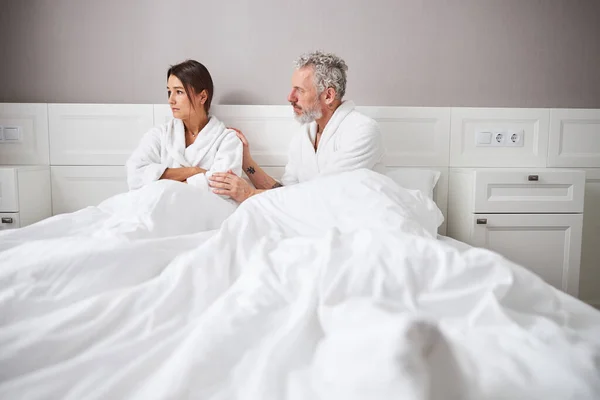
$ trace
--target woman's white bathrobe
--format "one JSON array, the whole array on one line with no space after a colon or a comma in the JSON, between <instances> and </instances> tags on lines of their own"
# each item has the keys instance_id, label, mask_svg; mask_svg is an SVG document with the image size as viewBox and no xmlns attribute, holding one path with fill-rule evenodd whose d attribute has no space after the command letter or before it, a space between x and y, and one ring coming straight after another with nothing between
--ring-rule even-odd
<instances>
[{"instance_id":1,"label":"woman's white bathrobe","mask_svg":"<svg viewBox=\"0 0 600 400\"><path fill-rule=\"evenodd\" d=\"M197 174L187 179L187 183L210 190L207 178L215 172L224 172L231 170L240 177L242 170L242 161L243 147L242 142L238 139L234 130L227 129L224 124L215 117L211 116L208 123L198 134L193 144L186 148L185 143L184 123L178 119L174 119L167 123L154 128L145 134L140 144L126 163L128 183L130 189L137 189L153 181L157 181L167 168L189 167L196 166L207 170L206 174Z\"/></svg>"},{"instance_id":2,"label":"woman's white bathrobe","mask_svg":"<svg viewBox=\"0 0 600 400\"><path fill-rule=\"evenodd\" d=\"M302 126L292 139L290 145L287 164L281 180L284 185L289 185L306 181L321 175L365 168L381 173L385 172L382 136L376 121L356 111L354 103L350 101L344 101L336 110L324 129L316 153L313 147L317 130L317 123L313 122Z\"/></svg>"}]
</instances>

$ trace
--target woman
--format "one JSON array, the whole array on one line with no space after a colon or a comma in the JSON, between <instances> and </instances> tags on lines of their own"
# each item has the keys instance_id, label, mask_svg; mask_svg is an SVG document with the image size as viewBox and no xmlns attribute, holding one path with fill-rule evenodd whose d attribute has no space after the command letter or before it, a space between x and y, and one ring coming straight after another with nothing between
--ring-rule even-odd
<instances>
[{"instance_id":1,"label":"woman","mask_svg":"<svg viewBox=\"0 0 600 400\"><path fill-rule=\"evenodd\" d=\"M200 62L188 60L170 68L167 73L167 86L169 101L174 119L147 132L138 147L126 163L129 189L137 189L151 182L163 179L175 180L210 190L207 179L215 172L225 172L230 170L240 176L242 171L242 159L243 147L234 130L228 129L216 117L209 115L210 106L213 96L213 82L208 70Z\"/></svg>"}]
</instances>

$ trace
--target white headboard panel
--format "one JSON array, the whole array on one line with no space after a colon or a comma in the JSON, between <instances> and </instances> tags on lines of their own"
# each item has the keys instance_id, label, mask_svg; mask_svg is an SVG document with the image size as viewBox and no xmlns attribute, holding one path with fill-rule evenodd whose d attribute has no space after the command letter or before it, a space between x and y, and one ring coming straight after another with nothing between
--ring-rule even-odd
<instances>
[{"instance_id":1,"label":"white headboard panel","mask_svg":"<svg viewBox=\"0 0 600 400\"><path fill-rule=\"evenodd\" d=\"M138 143L143 134L154 126L166 122L172 118L168 104L152 105L114 104L48 104L50 151L50 160L53 183L54 213L69 212L87 205L94 205L113 194L126 190L125 175L123 165ZM435 192L436 201L445 214L447 206L447 182L449 151L451 108L388 107L359 107L360 111L379 121L386 147L388 167L415 166L440 170L442 175ZM276 178L280 177L287 160L289 140L298 128L290 106L264 106L214 105L210 111L228 125L242 130L249 140L253 157ZM80 193L73 196L66 193Z\"/></svg>"},{"instance_id":2,"label":"white headboard panel","mask_svg":"<svg viewBox=\"0 0 600 400\"><path fill-rule=\"evenodd\" d=\"M451 108L403 107L357 107L357 109L377 121L383 134L386 151L386 165L391 166L447 166L449 158Z\"/></svg>"},{"instance_id":3,"label":"white headboard panel","mask_svg":"<svg viewBox=\"0 0 600 400\"><path fill-rule=\"evenodd\" d=\"M600 167L600 110L562 109L553 109L550 113L550 127L548 161L548 166L553 167Z\"/></svg>"},{"instance_id":4,"label":"white headboard panel","mask_svg":"<svg viewBox=\"0 0 600 400\"><path fill-rule=\"evenodd\" d=\"M413 167L440 170L441 176L434 194L437 205L446 215L449 167L537 167L554 166L600 168L600 110L570 110L424 107L358 107L359 111L377 120L383 133L387 155L386 164L392 168ZM96 204L113 194L126 190L124 163L146 131L173 118L168 104L0 104L0 123L22 125L23 147L0 143L0 164L50 164L53 182L54 213L73 211L84 206ZM280 177L287 159L288 144L297 126L289 106L214 105L211 111L229 126L241 129L248 138L256 161L276 177ZM479 130L523 130L524 147L479 147L475 145L475 133Z\"/></svg>"},{"instance_id":5,"label":"white headboard panel","mask_svg":"<svg viewBox=\"0 0 600 400\"><path fill-rule=\"evenodd\" d=\"M50 159L52 165L123 165L133 150L138 144L142 134L154 126L153 109L152 105L88 104L48 104L50 143Z\"/></svg>"},{"instance_id":6,"label":"white headboard panel","mask_svg":"<svg viewBox=\"0 0 600 400\"><path fill-rule=\"evenodd\" d=\"M0 103L0 127L18 127L18 140L4 140L4 134L0 131L0 164L27 165L49 165L49 149L47 104L34 104Z\"/></svg>"},{"instance_id":7,"label":"white headboard panel","mask_svg":"<svg viewBox=\"0 0 600 400\"><path fill-rule=\"evenodd\" d=\"M64 213L73 212L88 206L93 206L97 205L104 200L114 195L126 192L128 188L126 180L126 172L124 166L51 166L52 204L52 212L54 215Z\"/></svg>"},{"instance_id":8,"label":"white headboard panel","mask_svg":"<svg viewBox=\"0 0 600 400\"><path fill-rule=\"evenodd\" d=\"M295 122L290 106L250 106L228 105L216 105L211 107L211 112L228 126L241 130L248 139L253 157L257 163L267 166L282 166L286 164L288 155L288 146L292 136L299 125ZM166 105L155 105L155 119L158 125L172 119L170 108Z\"/></svg>"},{"instance_id":9,"label":"white headboard panel","mask_svg":"<svg viewBox=\"0 0 600 400\"><path fill-rule=\"evenodd\" d=\"M360 111L377 120L382 131L387 151L386 163L390 166L447 166L449 157L450 124L451 108L383 107L356 107ZM290 106L252 106L216 105L211 108L211 112L228 125L241 130L248 138L253 156L259 164L269 166L282 166L286 164L289 142L298 125L293 118L293 114ZM171 117L169 105L155 105L155 120L157 124L167 122Z\"/></svg>"},{"instance_id":10,"label":"white headboard panel","mask_svg":"<svg viewBox=\"0 0 600 400\"><path fill-rule=\"evenodd\" d=\"M160 125L165 123L172 119L172 115L171 110L168 104L153 104L154 125Z\"/></svg>"}]
</instances>

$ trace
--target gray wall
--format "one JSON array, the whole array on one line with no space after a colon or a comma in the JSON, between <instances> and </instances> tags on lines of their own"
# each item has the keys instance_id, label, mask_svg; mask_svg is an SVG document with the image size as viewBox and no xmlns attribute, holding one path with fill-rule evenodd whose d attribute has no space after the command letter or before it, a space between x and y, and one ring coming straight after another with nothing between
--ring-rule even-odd
<instances>
[{"instance_id":1,"label":"gray wall","mask_svg":"<svg viewBox=\"0 0 600 400\"><path fill-rule=\"evenodd\" d=\"M166 1L118 0L0 0L0 102L160 103L165 101L165 74L169 65L191 57L205 63L213 75L217 90L215 101L222 104L286 104L293 59L302 52L319 48L335 52L345 58L350 67L347 97L362 105L543 107L565 107L600 108L600 1L556 0L345 0L300 0L293 2L278 0Z\"/></svg>"}]
</instances>

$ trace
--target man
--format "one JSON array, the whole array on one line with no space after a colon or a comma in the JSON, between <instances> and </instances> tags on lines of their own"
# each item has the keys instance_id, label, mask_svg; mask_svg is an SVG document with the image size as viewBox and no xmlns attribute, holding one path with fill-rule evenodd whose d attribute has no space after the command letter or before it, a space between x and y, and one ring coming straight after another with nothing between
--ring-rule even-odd
<instances>
[{"instance_id":1,"label":"man","mask_svg":"<svg viewBox=\"0 0 600 400\"><path fill-rule=\"evenodd\" d=\"M255 163L250 154L248 142L242 133L238 131L238 137L243 141L243 168L255 187L254 189L243 179L232 173L214 173L210 179L210 184L215 193L228 196L241 203L250 197L263 191L310 180L320 175L340 172L363 168L373 169L378 172L384 172L383 158L384 153L380 131L376 122L356 111L354 103L343 99L346 88L346 77L347 65L342 59L330 53L314 52L300 57L296 62L296 68L292 77L292 89L288 97L298 121L303 124L302 129L292 138L287 164L280 183L268 175Z\"/></svg>"}]
</instances>

